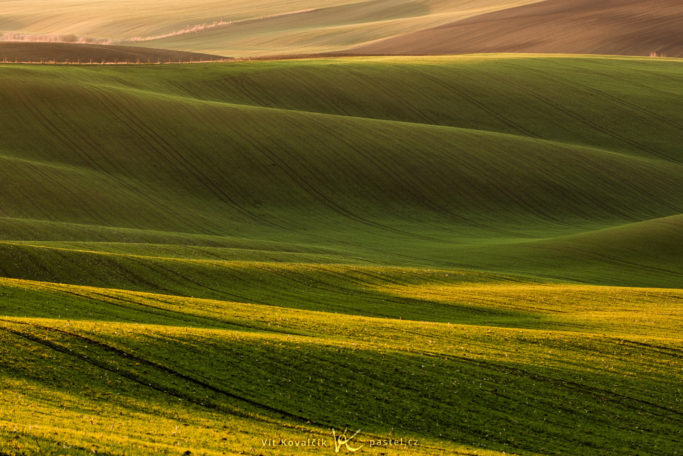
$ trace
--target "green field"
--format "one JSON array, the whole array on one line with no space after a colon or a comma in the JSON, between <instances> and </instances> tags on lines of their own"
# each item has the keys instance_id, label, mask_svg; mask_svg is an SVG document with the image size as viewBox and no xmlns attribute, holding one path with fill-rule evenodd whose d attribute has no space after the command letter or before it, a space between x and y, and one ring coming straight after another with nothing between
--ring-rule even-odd
<instances>
[{"instance_id":1,"label":"green field","mask_svg":"<svg viewBox=\"0 0 683 456\"><path fill-rule=\"evenodd\" d=\"M356 454L415 455L678 455L683 447L681 393L683 297L683 61L675 59L490 55L418 58L355 58L114 67L0 65L0 454L215 455L334 454L331 429L361 431L351 444L364 447ZM307 440L323 438L329 447L270 446L266 439ZM373 439L418 439L417 446L371 446Z\"/></svg>"}]
</instances>

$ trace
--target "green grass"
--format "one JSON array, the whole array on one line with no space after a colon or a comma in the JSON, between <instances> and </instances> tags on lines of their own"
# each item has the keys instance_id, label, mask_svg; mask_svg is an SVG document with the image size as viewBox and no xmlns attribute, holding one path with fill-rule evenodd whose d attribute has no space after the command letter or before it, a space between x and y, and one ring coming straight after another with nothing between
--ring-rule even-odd
<instances>
[{"instance_id":1,"label":"green grass","mask_svg":"<svg viewBox=\"0 0 683 456\"><path fill-rule=\"evenodd\" d=\"M680 366L683 289L683 148L683 64L678 60L568 56L468 56L412 59L384 58L272 61L204 65L102 67L0 65L0 360L0 455L49 454L334 454L334 448L267 447L261 440L321 438L332 446L331 428L360 430L361 454L677 455L681 446ZM371 448L370 440L389 436L419 439L417 447Z\"/></svg>"},{"instance_id":2,"label":"green grass","mask_svg":"<svg viewBox=\"0 0 683 456\"><path fill-rule=\"evenodd\" d=\"M225 449L259 448L259 438L273 433L292 438L310 433L326 435L326 427L358 426L368 434L412 436L428 443L409 454L455 454L457 446L530 454L674 454L679 442L676 369L680 344L671 334L681 321L680 290L604 290L559 286L503 286L508 292L547 302L522 309L504 302L470 307L467 325L365 317L281 308L276 312L269 306L10 280L4 280L1 288L13 302L23 302L23 317L2 317L2 335L16 360L5 374L13 382L5 394L21 398L21 420L8 415L7 423L31 423L35 429L17 429L18 440L49 434L54 425L53 408L64 431L50 439L115 453L123 447L135 454L157 451L175 455L189 447L200 454ZM502 294L481 284L449 288L447 297L469 299L474 287L478 296ZM513 329L535 318L540 329ZM509 328L487 326L493 319L506 320ZM573 304L576 293L582 293L585 303ZM184 429L182 437L173 434L174 424ZM640 315L638 322L623 316L634 312ZM5 407L2 412L13 414L17 407ZM230 443L219 439L220 435L232 435ZM453 321L460 312L453 304Z\"/></svg>"}]
</instances>

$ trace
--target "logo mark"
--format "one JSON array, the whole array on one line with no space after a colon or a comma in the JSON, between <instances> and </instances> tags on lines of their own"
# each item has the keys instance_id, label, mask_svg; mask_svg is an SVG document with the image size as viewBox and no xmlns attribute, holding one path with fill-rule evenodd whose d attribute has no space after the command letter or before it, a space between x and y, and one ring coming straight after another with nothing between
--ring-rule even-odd
<instances>
[{"instance_id":1,"label":"logo mark","mask_svg":"<svg viewBox=\"0 0 683 456\"><path fill-rule=\"evenodd\" d=\"M360 433L360 429L356 431L352 436L347 436L348 428L345 428L343 433L337 435L335 429L332 429L333 436L335 448L335 453L339 453L342 447L344 447L350 452L354 453L360 450L363 446L356 447L352 447L350 444L356 436Z\"/></svg>"}]
</instances>

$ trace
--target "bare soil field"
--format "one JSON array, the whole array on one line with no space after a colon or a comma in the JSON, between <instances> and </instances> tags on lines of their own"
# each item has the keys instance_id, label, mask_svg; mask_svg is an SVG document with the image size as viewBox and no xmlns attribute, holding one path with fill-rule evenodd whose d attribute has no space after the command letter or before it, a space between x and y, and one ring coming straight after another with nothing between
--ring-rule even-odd
<instances>
[{"instance_id":1,"label":"bare soil field","mask_svg":"<svg viewBox=\"0 0 683 456\"><path fill-rule=\"evenodd\" d=\"M424 55L502 52L605 54L630 55L651 55L675 57L683 57L683 2L676 0L609 0L596 2L592 0L550 0L503 10L465 19L446 25L379 41L351 49L349 54L379 54Z\"/></svg>"}]
</instances>

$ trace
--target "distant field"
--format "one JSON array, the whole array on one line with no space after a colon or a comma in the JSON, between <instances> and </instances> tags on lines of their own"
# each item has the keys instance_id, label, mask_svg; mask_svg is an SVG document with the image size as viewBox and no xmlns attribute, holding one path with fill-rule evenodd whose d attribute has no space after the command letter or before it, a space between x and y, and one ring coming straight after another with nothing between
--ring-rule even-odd
<instances>
[{"instance_id":1,"label":"distant field","mask_svg":"<svg viewBox=\"0 0 683 456\"><path fill-rule=\"evenodd\" d=\"M614 0L597 2L592 0L548 0L480 15L445 25L371 43L349 50L350 54L455 54L493 52L529 52L597 54L646 55L654 54L658 56L683 57L683 3L677 0L661 0L646 2L639 0Z\"/></svg>"},{"instance_id":2,"label":"distant field","mask_svg":"<svg viewBox=\"0 0 683 456\"><path fill-rule=\"evenodd\" d=\"M367 57L177 65L93 66L0 65L0 359L0 454L253 455L334 454L332 430L362 430L353 443L364 446L359 455L676 455L683 442L680 398L683 312L683 61L674 59L562 56L487 55L451 57ZM328 448L271 446L264 439L304 440L324 439ZM372 441L389 437L420 442L412 447L371 446Z\"/></svg>"},{"instance_id":3,"label":"distant field","mask_svg":"<svg viewBox=\"0 0 683 456\"><path fill-rule=\"evenodd\" d=\"M218 60L223 58L218 56L188 52L126 46L62 43L22 42L0 42L0 62L11 62L70 63L82 63L80 64L107 62L150 63L166 63L170 62L179 63Z\"/></svg>"},{"instance_id":4,"label":"distant field","mask_svg":"<svg viewBox=\"0 0 683 456\"><path fill-rule=\"evenodd\" d=\"M303 55L326 53L364 54L418 54L422 55L497 52L529 52L638 55L645 56L653 54L683 58L683 6L679 0L614 0L597 2L590 0L346 0L247 1L241 0L226 2L211 0L184 2L177 0L108 1L52 0L48 9L43 0L4 0L0 12L0 40L55 41L143 46L239 57Z\"/></svg>"},{"instance_id":5,"label":"distant field","mask_svg":"<svg viewBox=\"0 0 683 456\"><path fill-rule=\"evenodd\" d=\"M3 0L0 15L0 41L12 39L111 43L173 49L239 57L285 54L301 54L336 51L369 42L446 24L464 18L501 9L532 3L536 0L450 0L371 0L367 1L335 0L314 1L310 0L280 1L260 0L250 1L240 0L227 2L212 0L192 1L166 0L160 1L90 1L86 7L81 0L53 0L47 9L43 0Z\"/></svg>"}]
</instances>

